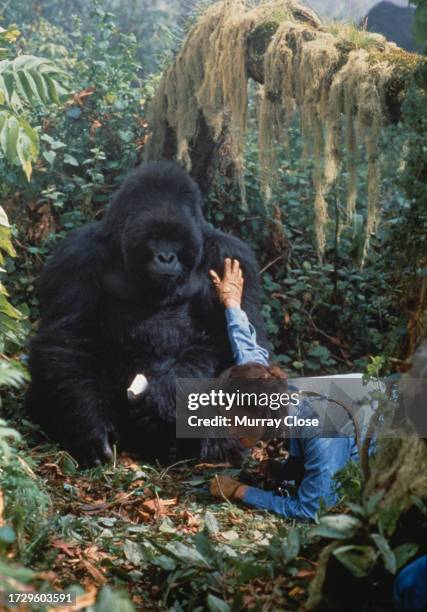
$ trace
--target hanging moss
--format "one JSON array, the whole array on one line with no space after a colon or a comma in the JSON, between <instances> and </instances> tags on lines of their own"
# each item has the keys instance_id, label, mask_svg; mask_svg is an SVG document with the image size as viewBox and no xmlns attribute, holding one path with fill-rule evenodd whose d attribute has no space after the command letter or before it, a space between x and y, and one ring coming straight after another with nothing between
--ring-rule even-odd
<instances>
[{"instance_id":1,"label":"hanging moss","mask_svg":"<svg viewBox=\"0 0 427 612\"><path fill-rule=\"evenodd\" d=\"M270 182L277 166L275 151L277 143L286 141L287 129L294 110L298 107L306 154L310 151L314 160L313 180L315 189L315 230L319 255L324 252L328 219L327 193L340 173L344 156L348 173L347 218L351 218L357 207L357 169L359 148L365 148L368 164L367 178L368 204L364 255L367 251L370 235L375 231L379 210L380 165L378 143L382 127L390 120L390 92L400 92L408 76L422 60L420 56L404 52L381 36L365 32L344 24L323 27L312 12L291 0L269 1L250 8L241 0L226 0L210 6L190 31L174 63L165 73L153 102L149 119L154 137L146 150L149 159L163 157L170 130L175 134L175 157L191 171L191 147L197 139L201 112L215 143L227 137L229 152L236 168L244 204L244 149L248 102L248 79L252 78L260 83L259 134L260 175L267 200Z\"/></svg>"}]
</instances>

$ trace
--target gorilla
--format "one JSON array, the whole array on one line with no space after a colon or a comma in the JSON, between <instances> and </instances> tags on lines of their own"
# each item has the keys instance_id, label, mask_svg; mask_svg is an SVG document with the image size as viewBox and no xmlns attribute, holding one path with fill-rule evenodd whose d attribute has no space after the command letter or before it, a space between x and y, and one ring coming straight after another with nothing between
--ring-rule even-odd
<instances>
[{"instance_id":1,"label":"gorilla","mask_svg":"<svg viewBox=\"0 0 427 612\"><path fill-rule=\"evenodd\" d=\"M197 456L204 460L229 460L239 453L238 442L227 440L175 440L175 379L180 378L213 378L233 363L227 336L224 310L216 298L208 273L210 268L222 273L224 257L237 258L241 263L245 279L243 306L256 330L261 345L266 343L259 308L259 290L257 265L251 249L241 240L211 227L202 215L200 191L187 172L173 162L160 161L142 165L127 177L114 197L104 218L73 231L59 246L45 266L39 285L41 319L38 331L31 343L29 364L31 381L26 400L27 412L54 439L73 455L83 467L100 464L112 456L112 443L118 439L124 448L135 449L143 459L164 462ZM138 372L147 376L148 385L136 408L130 409L126 390Z\"/></svg>"}]
</instances>

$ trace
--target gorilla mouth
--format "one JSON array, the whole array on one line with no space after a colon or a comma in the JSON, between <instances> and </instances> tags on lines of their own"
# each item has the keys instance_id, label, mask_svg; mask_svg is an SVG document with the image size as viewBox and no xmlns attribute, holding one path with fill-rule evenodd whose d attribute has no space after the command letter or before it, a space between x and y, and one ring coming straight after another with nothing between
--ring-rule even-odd
<instances>
[{"instance_id":1,"label":"gorilla mouth","mask_svg":"<svg viewBox=\"0 0 427 612\"><path fill-rule=\"evenodd\" d=\"M151 275L153 280L156 281L167 281L179 278L180 274L175 272L159 272Z\"/></svg>"},{"instance_id":2,"label":"gorilla mouth","mask_svg":"<svg viewBox=\"0 0 427 612\"><path fill-rule=\"evenodd\" d=\"M158 272L156 275L156 276L161 278L166 277L175 277L179 276L179 273L175 272Z\"/></svg>"}]
</instances>

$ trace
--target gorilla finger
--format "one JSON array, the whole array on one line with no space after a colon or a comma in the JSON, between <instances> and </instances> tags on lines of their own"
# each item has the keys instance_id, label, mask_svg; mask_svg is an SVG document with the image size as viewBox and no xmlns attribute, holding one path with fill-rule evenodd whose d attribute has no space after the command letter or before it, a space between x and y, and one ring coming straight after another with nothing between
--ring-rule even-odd
<instances>
[{"instance_id":1,"label":"gorilla finger","mask_svg":"<svg viewBox=\"0 0 427 612\"><path fill-rule=\"evenodd\" d=\"M103 462L99 452L98 451L99 446L98 446L97 442L91 441L91 447L86 449L84 459L83 461L84 469L93 468L93 467L101 465Z\"/></svg>"},{"instance_id":2,"label":"gorilla finger","mask_svg":"<svg viewBox=\"0 0 427 612\"><path fill-rule=\"evenodd\" d=\"M109 442L108 439L105 439L102 446L101 453L103 460L112 461L114 454Z\"/></svg>"}]
</instances>

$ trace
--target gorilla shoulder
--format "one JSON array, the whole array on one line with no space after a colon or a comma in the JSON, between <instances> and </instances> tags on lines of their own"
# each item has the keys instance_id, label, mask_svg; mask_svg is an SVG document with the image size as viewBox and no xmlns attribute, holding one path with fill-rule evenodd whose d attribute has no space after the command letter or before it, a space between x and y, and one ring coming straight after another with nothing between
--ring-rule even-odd
<instances>
[{"instance_id":1,"label":"gorilla shoulder","mask_svg":"<svg viewBox=\"0 0 427 612\"><path fill-rule=\"evenodd\" d=\"M206 225L204 229L205 245L205 254L207 267L216 269L218 272L222 272L223 268L224 259L228 257L238 259L240 262L243 270L248 276L257 275L258 268L254 252L244 241L230 234L227 234L221 231Z\"/></svg>"},{"instance_id":2,"label":"gorilla shoulder","mask_svg":"<svg viewBox=\"0 0 427 612\"><path fill-rule=\"evenodd\" d=\"M49 259L42 273L38 287L41 310L47 310L61 298L72 299L73 290L82 294L89 285L91 294L100 288L100 282L108 255L101 222L93 222L69 233L67 237L57 247Z\"/></svg>"}]
</instances>

